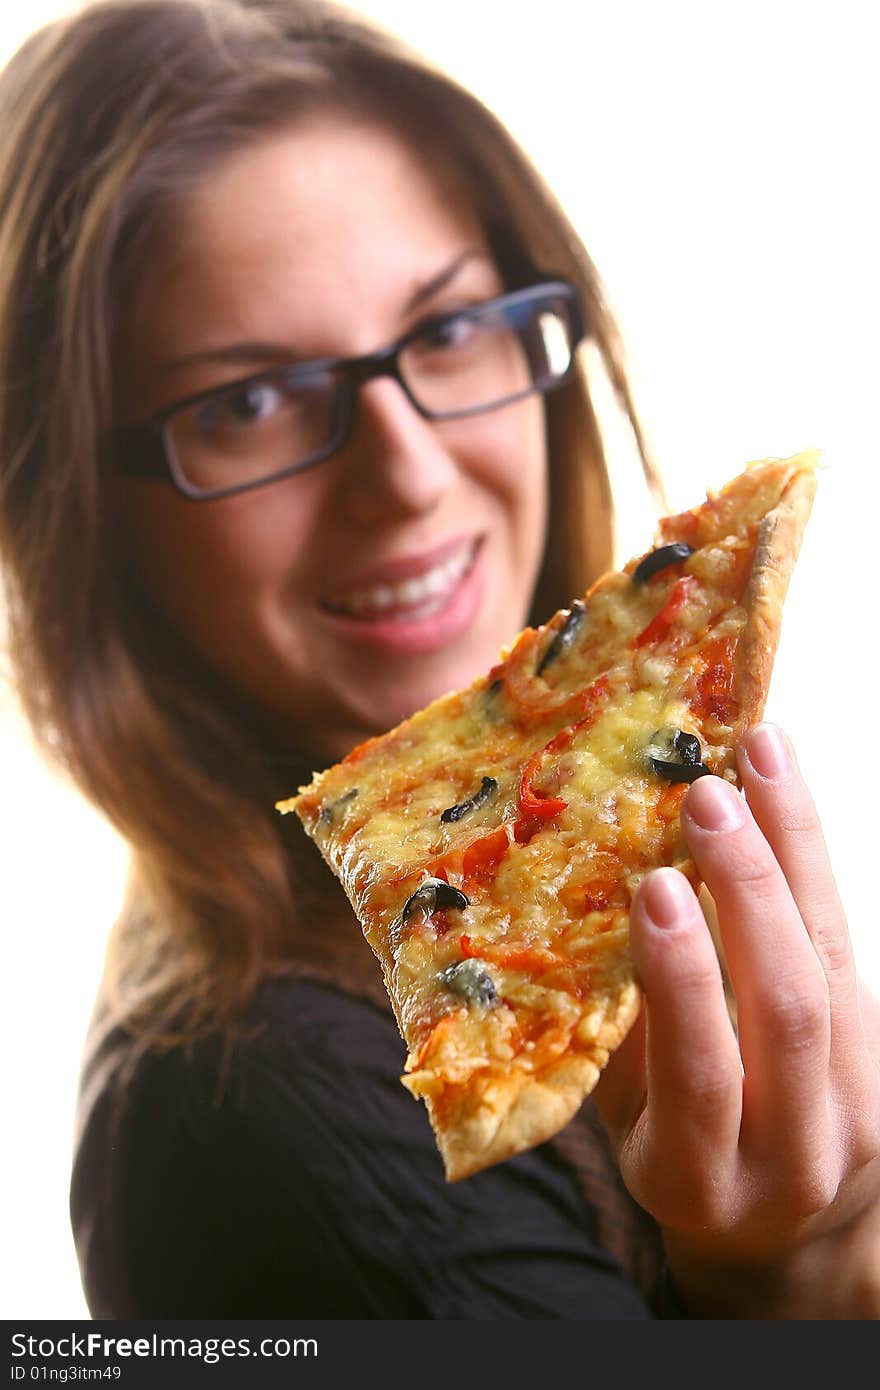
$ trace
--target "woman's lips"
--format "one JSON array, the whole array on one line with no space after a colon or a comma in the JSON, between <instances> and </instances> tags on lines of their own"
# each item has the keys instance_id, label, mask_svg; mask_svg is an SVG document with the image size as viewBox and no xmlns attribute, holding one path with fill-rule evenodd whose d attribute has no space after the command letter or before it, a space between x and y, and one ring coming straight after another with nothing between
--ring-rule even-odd
<instances>
[{"instance_id":1,"label":"woman's lips","mask_svg":"<svg viewBox=\"0 0 880 1390\"><path fill-rule=\"evenodd\" d=\"M427 565L422 561L418 571L392 582L392 571L384 571L384 581L354 588L321 603L321 612L334 628L351 640L406 652L427 653L446 645L470 626L479 608L485 581L482 539L471 540L440 548L437 559Z\"/></svg>"},{"instance_id":2,"label":"woman's lips","mask_svg":"<svg viewBox=\"0 0 880 1390\"><path fill-rule=\"evenodd\" d=\"M332 611L350 616L367 618L408 612L433 601L438 606L451 593L458 581L471 565L477 542L471 539L447 544L420 558L402 559L376 570L322 603Z\"/></svg>"},{"instance_id":3,"label":"woman's lips","mask_svg":"<svg viewBox=\"0 0 880 1390\"><path fill-rule=\"evenodd\" d=\"M320 600L322 605L335 609L344 609L353 594L379 586L394 586L406 580L423 577L430 570L441 565L463 553L472 551L480 538L472 533L454 536L428 549L413 554L403 555L368 568L344 581Z\"/></svg>"}]
</instances>

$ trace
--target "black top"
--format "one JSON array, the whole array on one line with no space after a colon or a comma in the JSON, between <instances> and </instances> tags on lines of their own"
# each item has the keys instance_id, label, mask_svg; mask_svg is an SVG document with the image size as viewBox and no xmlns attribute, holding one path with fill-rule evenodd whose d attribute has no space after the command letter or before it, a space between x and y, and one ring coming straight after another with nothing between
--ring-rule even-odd
<instances>
[{"instance_id":1,"label":"black top","mask_svg":"<svg viewBox=\"0 0 880 1390\"><path fill-rule=\"evenodd\" d=\"M254 1005L255 1034L236 1048L222 1083L220 1039L151 1057L126 1086L117 1081L122 1039L113 1036L84 1070L81 1125L71 1192L72 1220L87 1302L95 1318L584 1319L646 1319L653 1315L641 1295L594 1239L591 1215L574 1172L546 1145L456 1184L447 1184L425 1109L399 1083L405 1053L393 1017L326 984L302 979L264 985Z\"/></svg>"}]
</instances>

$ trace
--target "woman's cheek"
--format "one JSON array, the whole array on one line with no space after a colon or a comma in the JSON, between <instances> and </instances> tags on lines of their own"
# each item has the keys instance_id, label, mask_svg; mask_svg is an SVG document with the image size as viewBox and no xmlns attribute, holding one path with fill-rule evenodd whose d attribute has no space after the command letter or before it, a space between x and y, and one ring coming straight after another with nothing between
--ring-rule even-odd
<instances>
[{"instance_id":1,"label":"woman's cheek","mask_svg":"<svg viewBox=\"0 0 880 1390\"><path fill-rule=\"evenodd\" d=\"M282 582L299 547L296 511L280 499L273 506L266 490L205 502L190 502L166 487L132 482L120 491L116 511L125 564L134 582L174 620L210 601L211 606L233 607L243 596Z\"/></svg>"}]
</instances>

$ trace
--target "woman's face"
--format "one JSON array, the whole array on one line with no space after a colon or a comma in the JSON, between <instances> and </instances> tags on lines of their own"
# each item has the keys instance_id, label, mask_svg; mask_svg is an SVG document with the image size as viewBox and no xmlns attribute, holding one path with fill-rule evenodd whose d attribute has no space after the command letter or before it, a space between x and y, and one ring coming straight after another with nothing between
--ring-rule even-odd
<instances>
[{"instance_id":1,"label":"woman's face","mask_svg":"<svg viewBox=\"0 0 880 1390\"><path fill-rule=\"evenodd\" d=\"M291 740L332 758L485 670L526 618L543 548L547 507L544 408L537 396L470 419L435 424L420 417L395 381L386 377L362 386L350 439L321 465L248 492L210 501L188 501L165 483L120 480L120 521L134 581L202 656ZM492 297L504 290L480 228L468 205L384 128L329 117L272 137L227 159L195 190L143 279L127 325L126 415L143 419L186 396L292 361L365 354L384 346L427 317Z\"/></svg>"}]
</instances>

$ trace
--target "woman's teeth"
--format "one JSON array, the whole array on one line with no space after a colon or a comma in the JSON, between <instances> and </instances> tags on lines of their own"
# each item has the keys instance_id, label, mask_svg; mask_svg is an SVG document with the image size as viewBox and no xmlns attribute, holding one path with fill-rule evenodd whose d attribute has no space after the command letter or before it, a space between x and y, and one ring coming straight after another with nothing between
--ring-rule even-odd
<instances>
[{"instance_id":1,"label":"woman's teeth","mask_svg":"<svg viewBox=\"0 0 880 1390\"><path fill-rule=\"evenodd\" d=\"M379 585L361 590L353 590L329 602L328 606L334 611L348 615L362 617L409 615L416 609L424 610L425 615L441 608L471 566L475 552L475 546L470 544L448 559L416 578L410 578L395 585Z\"/></svg>"}]
</instances>

